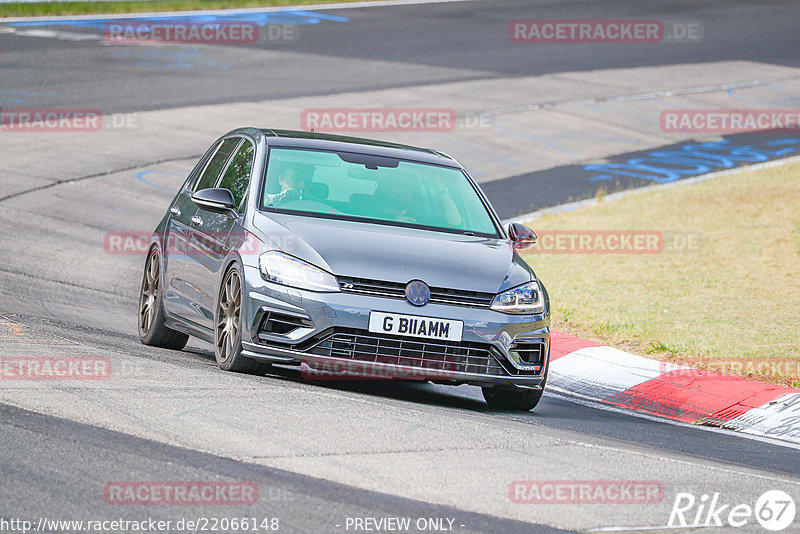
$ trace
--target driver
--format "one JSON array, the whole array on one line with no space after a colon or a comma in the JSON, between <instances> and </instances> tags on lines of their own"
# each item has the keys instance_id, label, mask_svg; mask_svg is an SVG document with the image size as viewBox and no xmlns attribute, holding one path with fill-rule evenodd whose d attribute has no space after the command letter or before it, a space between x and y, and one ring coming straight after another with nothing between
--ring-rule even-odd
<instances>
[{"instance_id":1,"label":"driver","mask_svg":"<svg viewBox=\"0 0 800 534\"><path fill-rule=\"evenodd\" d=\"M286 166L279 171L278 176L278 182L281 188L281 192L274 194L267 194L265 200L266 205L275 207L292 201L306 199L317 200L308 194L308 190L310 182L309 173L303 169L293 166Z\"/></svg>"}]
</instances>

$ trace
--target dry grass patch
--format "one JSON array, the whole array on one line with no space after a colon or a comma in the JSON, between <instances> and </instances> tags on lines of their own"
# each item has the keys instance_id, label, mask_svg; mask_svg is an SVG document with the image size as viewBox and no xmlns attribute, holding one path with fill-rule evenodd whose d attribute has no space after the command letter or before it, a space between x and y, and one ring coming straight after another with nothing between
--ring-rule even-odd
<instances>
[{"instance_id":1,"label":"dry grass patch","mask_svg":"<svg viewBox=\"0 0 800 534\"><path fill-rule=\"evenodd\" d=\"M800 178L800 164L794 163L756 171L745 171L692 185L653 189L561 214L541 216L530 224L540 232L556 230L650 230L702 237L700 250L651 254L528 254L524 256L547 286L551 296L554 328L652 357L793 386L800 387Z\"/></svg>"}]
</instances>

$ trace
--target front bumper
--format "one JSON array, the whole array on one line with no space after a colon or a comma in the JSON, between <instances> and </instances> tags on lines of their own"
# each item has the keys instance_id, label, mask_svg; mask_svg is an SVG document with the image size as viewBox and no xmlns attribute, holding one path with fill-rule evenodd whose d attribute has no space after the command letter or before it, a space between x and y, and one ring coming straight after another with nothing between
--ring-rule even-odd
<instances>
[{"instance_id":1,"label":"front bumper","mask_svg":"<svg viewBox=\"0 0 800 534\"><path fill-rule=\"evenodd\" d=\"M256 267L244 266L243 327L243 356L281 363L304 363L312 368L348 370L348 376L421 380L455 384L470 384L482 386L511 386L540 389L546 375L549 358L549 308L539 315L509 315L483 308L438 304L415 307L403 299L347 293L319 293L292 288L264 281ZM375 311L459 320L464 323L461 343L437 343L416 338L394 336L390 339L374 340L381 335L368 333L369 313ZM436 354L445 354L433 365L402 356L386 357L377 356L367 362L359 351L321 350L323 346L333 346L343 335L344 339L361 340L392 346L408 346L435 345ZM267 316L288 319L293 324L286 333L263 331ZM482 363L493 357L499 365L480 366L481 372L475 372L476 366L462 363L479 361L467 355L480 351ZM531 361L521 348L535 346L542 352L539 361Z\"/></svg>"}]
</instances>

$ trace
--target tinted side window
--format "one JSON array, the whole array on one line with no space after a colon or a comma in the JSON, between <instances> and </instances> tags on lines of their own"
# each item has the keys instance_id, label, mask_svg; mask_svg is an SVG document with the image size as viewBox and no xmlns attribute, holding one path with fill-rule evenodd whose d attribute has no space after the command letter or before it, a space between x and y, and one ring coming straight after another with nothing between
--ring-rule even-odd
<instances>
[{"instance_id":1,"label":"tinted side window","mask_svg":"<svg viewBox=\"0 0 800 534\"><path fill-rule=\"evenodd\" d=\"M233 195L236 206L240 206L245 195L249 184L254 157L255 150L253 145L250 141L245 140L232 159L218 187L230 190Z\"/></svg>"},{"instance_id":2,"label":"tinted side window","mask_svg":"<svg viewBox=\"0 0 800 534\"><path fill-rule=\"evenodd\" d=\"M209 159L215 152L221 143L217 142L210 147L197 163L189 175L182 189L187 189L192 190L197 181L199 174L204 168Z\"/></svg>"},{"instance_id":3,"label":"tinted side window","mask_svg":"<svg viewBox=\"0 0 800 534\"><path fill-rule=\"evenodd\" d=\"M241 140L241 138L236 137L227 139L223 142L218 151L214 154L205 170L195 186L194 191L197 191L208 188L212 188L216 182L229 157L238 144Z\"/></svg>"}]
</instances>

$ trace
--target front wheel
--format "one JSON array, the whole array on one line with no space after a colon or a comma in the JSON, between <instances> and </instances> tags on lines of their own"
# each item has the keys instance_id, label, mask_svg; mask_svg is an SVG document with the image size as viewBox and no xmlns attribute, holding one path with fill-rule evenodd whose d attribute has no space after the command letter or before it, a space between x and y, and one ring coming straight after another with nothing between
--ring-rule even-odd
<instances>
[{"instance_id":1,"label":"front wheel","mask_svg":"<svg viewBox=\"0 0 800 534\"><path fill-rule=\"evenodd\" d=\"M149 254L146 262L140 294L140 301L138 319L138 328L140 340L142 344L177 350L183 349L188 342L189 336L183 333L173 330L166 326L160 287L160 274L161 264L159 250L154 247Z\"/></svg>"},{"instance_id":2,"label":"front wheel","mask_svg":"<svg viewBox=\"0 0 800 534\"><path fill-rule=\"evenodd\" d=\"M489 406L496 409L516 411L528 411L534 409L540 401L544 391L547 375L541 384L542 388L537 390L531 389L495 387L482 387L482 392L485 400Z\"/></svg>"},{"instance_id":3,"label":"front wheel","mask_svg":"<svg viewBox=\"0 0 800 534\"><path fill-rule=\"evenodd\" d=\"M270 367L268 363L255 360L242 355L241 326L242 283L241 276L237 267L233 265L224 277L219 293L216 318L215 339L215 357L218 365L222 370L264 375Z\"/></svg>"}]
</instances>

